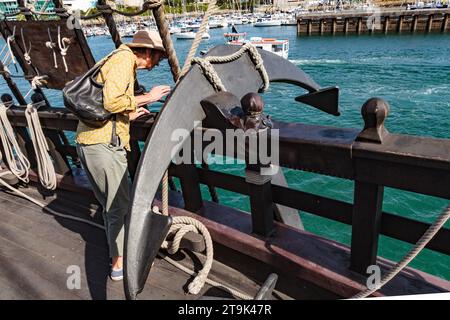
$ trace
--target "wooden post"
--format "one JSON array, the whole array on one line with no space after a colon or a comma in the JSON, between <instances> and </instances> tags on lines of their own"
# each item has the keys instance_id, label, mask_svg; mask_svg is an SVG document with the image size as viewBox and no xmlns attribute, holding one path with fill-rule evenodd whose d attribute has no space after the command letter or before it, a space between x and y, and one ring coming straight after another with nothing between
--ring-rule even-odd
<instances>
[{"instance_id":1,"label":"wooden post","mask_svg":"<svg viewBox=\"0 0 450 320\"><path fill-rule=\"evenodd\" d=\"M203 202L200 187L200 183L197 170L195 165L189 164L181 164L175 167L177 167L176 171L179 172L180 182L184 201L185 209L189 211L194 212L201 214L201 210L203 207Z\"/></svg>"},{"instance_id":2,"label":"wooden post","mask_svg":"<svg viewBox=\"0 0 450 320\"><path fill-rule=\"evenodd\" d=\"M344 34L347 35L348 31L348 26L349 22L348 18L345 18L344 21Z\"/></svg>"},{"instance_id":3,"label":"wooden post","mask_svg":"<svg viewBox=\"0 0 450 320\"><path fill-rule=\"evenodd\" d=\"M400 16L398 19L397 32L399 33L403 32L402 31L404 16Z\"/></svg>"},{"instance_id":4,"label":"wooden post","mask_svg":"<svg viewBox=\"0 0 450 320\"><path fill-rule=\"evenodd\" d=\"M336 17L333 17L332 19L332 23L331 30L333 35L335 35L337 27L337 21Z\"/></svg>"},{"instance_id":5,"label":"wooden post","mask_svg":"<svg viewBox=\"0 0 450 320\"><path fill-rule=\"evenodd\" d=\"M387 34L389 29L389 16L386 16L384 22L383 30L384 34Z\"/></svg>"},{"instance_id":6,"label":"wooden post","mask_svg":"<svg viewBox=\"0 0 450 320\"><path fill-rule=\"evenodd\" d=\"M111 36L111 37L117 49L122 43L119 32L118 31L115 23L114 18L112 13L109 13L103 12L103 18L104 18ZM99 6L103 6L107 5L106 0L98 0L97 2Z\"/></svg>"},{"instance_id":7,"label":"wooden post","mask_svg":"<svg viewBox=\"0 0 450 320\"><path fill-rule=\"evenodd\" d=\"M319 34L322 35L323 35L324 29L324 19L320 19Z\"/></svg>"},{"instance_id":8,"label":"wooden post","mask_svg":"<svg viewBox=\"0 0 450 320\"><path fill-rule=\"evenodd\" d=\"M299 36L301 33L301 28L300 19L297 19L297 35Z\"/></svg>"},{"instance_id":9,"label":"wooden post","mask_svg":"<svg viewBox=\"0 0 450 320\"><path fill-rule=\"evenodd\" d=\"M274 226L274 204L272 199L271 176L263 176L259 174L259 168L251 168L248 166L246 170L246 180L249 185L249 191L251 211L252 221L252 233L265 237L272 235L275 229Z\"/></svg>"},{"instance_id":10,"label":"wooden post","mask_svg":"<svg viewBox=\"0 0 450 320\"><path fill-rule=\"evenodd\" d=\"M311 35L312 31L312 20L310 19L308 19L307 24L307 34L310 35Z\"/></svg>"},{"instance_id":11,"label":"wooden post","mask_svg":"<svg viewBox=\"0 0 450 320\"><path fill-rule=\"evenodd\" d=\"M414 33L417 31L418 17L419 16L415 15L413 16L413 20L411 28L411 32Z\"/></svg>"},{"instance_id":12,"label":"wooden post","mask_svg":"<svg viewBox=\"0 0 450 320\"><path fill-rule=\"evenodd\" d=\"M433 20L433 16L431 13L428 17L426 28L426 32L429 33L430 33L432 29Z\"/></svg>"},{"instance_id":13,"label":"wooden post","mask_svg":"<svg viewBox=\"0 0 450 320\"><path fill-rule=\"evenodd\" d=\"M378 241L381 223L381 219L383 196L383 186L366 183L355 180L353 215L352 222L351 257L350 269L365 275L368 266L376 264L378 245Z\"/></svg>"},{"instance_id":14,"label":"wooden post","mask_svg":"<svg viewBox=\"0 0 450 320\"><path fill-rule=\"evenodd\" d=\"M362 17L358 17L356 30L358 35L361 34L362 26Z\"/></svg>"},{"instance_id":15,"label":"wooden post","mask_svg":"<svg viewBox=\"0 0 450 320\"><path fill-rule=\"evenodd\" d=\"M441 28L441 32L446 32L447 30L448 20L449 14L445 14L442 22Z\"/></svg>"}]
</instances>

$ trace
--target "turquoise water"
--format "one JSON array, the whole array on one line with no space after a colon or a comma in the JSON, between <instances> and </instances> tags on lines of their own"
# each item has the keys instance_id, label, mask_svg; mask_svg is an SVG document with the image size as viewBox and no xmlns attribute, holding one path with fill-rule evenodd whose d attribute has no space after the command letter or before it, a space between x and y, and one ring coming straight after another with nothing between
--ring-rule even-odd
<instances>
[{"instance_id":1,"label":"turquoise water","mask_svg":"<svg viewBox=\"0 0 450 320\"><path fill-rule=\"evenodd\" d=\"M308 37L296 38L296 27L255 28L242 26L238 30L248 32L249 36L288 38L290 42L289 59L306 72L322 86L338 85L341 90L340 98L341 116L337 117L325 114L307 106L296 103L293 99L303 91L292 85L272 84L268 92L264 94L267 113L279 120L346 127L362 128L363 122L360 115L360 107L369 98L375 96L381 97L390 103L391 112L386 122L389 132L450 138L450 119L448 115L450 108L450 35L415 35ZM427 222L432 222L448 201L436 198L387 188L385 192L383 210ZM353 201L353 181L291 170L284 170L290 187L348 202ZM301 216L307 230L346 244L350 244L351 230L349 226L301 212ZM426 250L412 262L411 266L450 280L450 257ZM379 255L398 262L411 246L400 241L380 236ZM139 79L149 90L154 84L173 84L167 61L151 72L138 72ZM222 203L245 210L249 210L249 202L246 197L219 189L219 196ZM112 41L104 36L88 39L97 60L113 49ZM223 29L210 30L211 39L202 43L199 51L224 42ZM192 41L173 40L179 59L183 61ZM236 165L229 167L214 165L213 169L222 170L239 175L243 175L243 166ZM59 92L47 90L51 100L55 106L62 104ZM27 91L29 86L26 82L17 80L18 84ZM209 198L208 193L204 190L205 199Z\"/></svg>"}]
</instances>

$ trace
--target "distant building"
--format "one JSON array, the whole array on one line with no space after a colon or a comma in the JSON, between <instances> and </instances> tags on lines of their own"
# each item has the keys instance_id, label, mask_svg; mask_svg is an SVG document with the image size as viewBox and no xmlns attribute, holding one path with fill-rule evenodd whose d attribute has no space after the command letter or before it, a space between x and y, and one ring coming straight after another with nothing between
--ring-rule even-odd
<instances>
[{"instance_id":1,"label":"distant building","mask_svg":"<svg viewBox=\"0 0 450 320\"><path fill-rule=\"evenodd\" d=\"M63 2L64 6L68 9L74 10L78 10L85 11L91 8L96 6L97 1L93 0L63 0Z\"/></svg>"},{"instance_id":2,"label":"distant building","mask_svg":"<svg viewBox=\"0 0 450 320\"><path fill-rule=\"evenodd\" d=\"M17 1L5 0L0 0L0 12L8 14L17 12L18 10L18 5Z\"/></svg>"},{"instance_id":3,"label":"distant building","mask_svg":"<svg viewBox=\"0 0 450 320\"><path fill-rule=\"evenodd\" d=\"M28 0L30 1L27 1L27 5L31 5L34 9L36 11L41 11L41 10L44 5L46 6L45 11L46 12L53 12L54 10L54 5L53 1L40 0L36 0L32 1ZM17 1L7 0L0 0L0 12L8 14L17 12L18 10L18 3Z\"/></svg>"}]
</instances>

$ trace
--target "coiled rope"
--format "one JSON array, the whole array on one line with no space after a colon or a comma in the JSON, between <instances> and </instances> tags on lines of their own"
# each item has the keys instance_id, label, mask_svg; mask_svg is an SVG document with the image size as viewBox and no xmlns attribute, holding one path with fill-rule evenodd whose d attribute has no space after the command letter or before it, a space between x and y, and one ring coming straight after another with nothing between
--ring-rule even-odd
<instances>
[{"instance_id":1,"label":"coiled rope","mask_svg":"<svg viewBox=\"0 0 450 320\"><path fill-rule=\"evenodd\" d=\"M17 178L26 183L30 182L29 181L29 176L30 162L22 152L19 146L12 127L10 122L7 116L7 111L12 102L7 107L4 103L0 103L0 136L7 164L9 169Z\"/></svg>"},{"instance_id":2,"label":"coiled rope","mask_svg":"<svg viewBox=\"0 0 450 320\"><path fill-rule=\"evenodd\" d=\"M392 268L389 271L381 280L379 285L373 288L369 288L351 297L351 299L358 299L367 297L380 289L397 275L421 252L448 220L450 217L450 203L442 212L435 221L427 230L408 253L404 257L404 258L400 261Z\"/></svg>"},{"instance_id":3,"label":"coiled rope","mask_svg":"<svg viewBox=\"0 0 450 320\"><path fill-rule=\"evenodd\" d=\"M53 162L49 154L49 148L41 126L37 110L41 106L45 105L45 101L32 104L28 104L25 111L25 115L34 149L38 168L38 175L41 183L47 190L55 190L57 186L57 180Z\"/></svg>"}]
</instances>

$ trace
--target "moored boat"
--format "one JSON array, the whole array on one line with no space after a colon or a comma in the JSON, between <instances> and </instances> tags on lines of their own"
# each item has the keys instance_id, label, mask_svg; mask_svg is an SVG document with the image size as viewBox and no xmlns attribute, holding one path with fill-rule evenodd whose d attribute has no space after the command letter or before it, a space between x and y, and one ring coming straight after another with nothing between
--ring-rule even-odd
<instances>
[{"instance_id":1,"label":"moored boat","mask_svg":"<svg viewBox=\"0 0 450 320\"><path fill-rule=\"evenodd\" d=\"M285 39L266 38L260 37L251 37L250 39L246 39L246 33L225 33L224 36L227 40L227 44L238 45L242 45L246 43L250 43L256 47L273 53L288 60L289 50L289 40Z\"/></svg>"}]
</instances>

